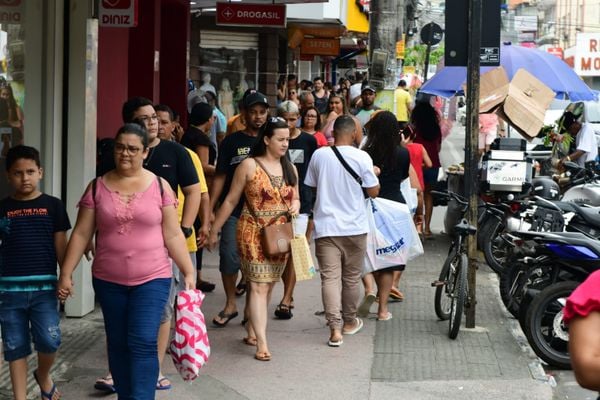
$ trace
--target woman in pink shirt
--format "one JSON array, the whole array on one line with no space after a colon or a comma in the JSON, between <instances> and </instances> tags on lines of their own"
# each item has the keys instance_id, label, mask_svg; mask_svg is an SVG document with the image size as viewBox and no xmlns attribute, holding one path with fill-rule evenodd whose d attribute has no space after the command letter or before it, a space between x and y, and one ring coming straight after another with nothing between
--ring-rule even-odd
<instances>
[{"instance_id":1,"label":"woman in pink shirt","mask_svg":"<svg viewBox=\"0 0 600 400\"><path fill-rule=\"evenodd\" d=\"M169 294L172 273L170 255L184 276L186 290L195 288L195 273L177 217L176 198L167 182L142 167L143 161L148 156L148 137L145 129L137 124L126 124L117 132L114 148L116 167L89 185L80 201L77 221L68 245L57 288L59 299L64 300L73 293L72 273L96 231L96 254L92 267L94 289L103 311L108 348L109 364L119 398L154 399L159 369L157 350L157 339L161 316Z\"/></svg>"}]
</instances>

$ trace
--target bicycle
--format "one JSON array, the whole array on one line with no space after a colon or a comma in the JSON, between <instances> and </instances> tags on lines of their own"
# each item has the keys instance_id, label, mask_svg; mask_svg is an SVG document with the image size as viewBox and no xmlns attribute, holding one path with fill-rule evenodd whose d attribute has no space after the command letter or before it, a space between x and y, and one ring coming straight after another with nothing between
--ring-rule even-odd
<instances>
[{"instance_id":1,"label":"bicycle","mask_svg":"<svg viewBox=\"0 0 600 400\"><path fill-rule=\"evenodd\" d=\"M466 240L467 236L476 234L477 228L468 224L467 220L464 218L469 206L468 201L458 194L451 192L436 192L432 191L432 194L445 197L455 201L460 205L462 214L461 222L454 226L454 230L455 234L448 252L448 255L442 267L438 280L431 283L431 286L436 288L434 299L435 312L440 320L449 320L449 326L448 335L450 339L455 339L458 334L464 308L469 300L467 295L468 291L467 274L468 262L466 244Z\"/></svg>"}]
</instances>

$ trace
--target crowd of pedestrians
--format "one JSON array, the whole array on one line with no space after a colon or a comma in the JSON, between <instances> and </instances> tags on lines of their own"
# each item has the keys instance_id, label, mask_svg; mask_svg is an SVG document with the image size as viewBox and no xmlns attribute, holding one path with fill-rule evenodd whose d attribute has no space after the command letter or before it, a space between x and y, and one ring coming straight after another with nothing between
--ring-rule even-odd
<instances>
[{"instance_id":1,"label":"crowd of pedestrians","mask_svg":"<svg viewBox=\"0 0 600 400\"><path fill-rule=\"evenodd\" d=\"M268 344L267 325L272 288L281 279L285 289L273 312L278 319L293 318L295 273L288 254L268 255L261 246L261 228L293 220L295 232L315 241L317 264L321 275L323 306L330 333L326 344L340 348L346 335L359 333L373 301L378 297L377 320L391 320L387 299L403 300L398 284L405 265L397 265L364 277L365 295L361 304L361 283L368 225L363 198L380 196L393 201L405 202L399 185L408 179L418 193L426 192L415 220L420 225L424 211L424 235L429 238L432 207L426 191L437 178L441 137L438 114L428 102L414 105L408 92L399 94L404 100L402 113L379 110L375 104L376 90L360 80L354 84L343 78L335 89L320 77L298 83L293 75L279 82L277 108L272 111L267 97L255 90L246 90L238 106L240 111L226 122L215 93L207 91L189 109L189 127L181 127L170 107L141 97L131 98L122 105L123 124L109 146L103 145L95 179L83 191L75 225L67 244L67 231L71 228L64 206L58 199L42 194L37 187L42 174L38 150L22 145L9 149L6 168L14 193L0 203L0 254L3 271L0 284L3 288L0 316L5 358L9 363L16 400L26 398L27 357L30 353L29 323L38 356L38 367L33 373L45 400L61 398L49 372L61 340L56 300L65 301L74 293L72 274L84 253L93 252L93 285L104 316L109 373L96 381L95 388L118 393L119 398L153 399L155 390L168 390L173 384L160 372L172 325L175 299L179 290L196 288L209 293L219 285L202 279L202 251L219 248L219 270L226 299L220 312L208 321L222 329L241 314L246 333L243 342L256 348L255 359L268 362L273 356ZM246 293L245 309L238 311L237 296ZM27 292L27 302L17 300Z\"/></svg>"}]
</instances>

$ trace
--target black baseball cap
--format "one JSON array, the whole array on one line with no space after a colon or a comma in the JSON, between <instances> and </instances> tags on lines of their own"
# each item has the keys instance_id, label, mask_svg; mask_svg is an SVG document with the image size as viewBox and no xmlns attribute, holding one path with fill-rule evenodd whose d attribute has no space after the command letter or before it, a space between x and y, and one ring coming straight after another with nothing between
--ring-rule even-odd
<instances>
[{"instance_id":1,"label":"black baseball cap","mask_svg":"<svg viewBox=\"0 0 600 400\"><path fill-rule=\"evenodd\" d=\"M243 104L244 108L248 108L254 105L258 104L262 104L267 107L269 107L268 101L265 95L255 90L251 92L244 96L243 100Z\"/></svg>"},{"instance_id":2,"label":"black baseball cap","mask_svg":"<svg viewBox=\"0 0 600 400\"><path fill-rule=\"evenodd\" d=\"M203 103L198 103L194 105L190 114L190 124L195 125L201 125L205 123L210 119L213 114L213 108L209 104L202 102Z\"/></svg>"},{"instance_id":3,"label":"black baseball cap","mask_svg":"<svg viewBox=\"0 0 600 400\"><path fill-rule=\"evenodd\" d=\"M364 85L361 89L361 93L362 93L368 90L373 91L371 92L376 93L376 90L371 86L367 84L368 85Z\"/></svg>"}]
</instances>

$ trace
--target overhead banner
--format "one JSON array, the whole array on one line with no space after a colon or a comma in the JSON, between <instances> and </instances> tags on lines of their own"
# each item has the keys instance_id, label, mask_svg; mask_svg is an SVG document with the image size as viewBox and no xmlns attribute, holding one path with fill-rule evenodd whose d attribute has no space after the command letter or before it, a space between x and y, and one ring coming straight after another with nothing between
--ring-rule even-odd
<instances>
[{"instance_id":1,"label":"overhead banner","mask_svg":"<svg viewBox=\"0 0 600 400\"><path fill-rule=\"evenodd\" d=\"M24 16L24 0L0 0L0 23L5 24L20 24L24 22L23 18Z\"/></svg>"},{"instance_id":2,"label":"overhead banner","mask_svg":"<svg viewBox=\"0 0 600 400\"><path fill-rule=\"evenodd\" d=\"M216 25L243 26L260 26L277 27L286 28L286 8L285 4L262 4L234 3L229 2L225 3L216 3Z\"/></svg>"},{"instance_id":3,"label":"overhead banner","mask_svg":"<svg viewBox=\"0 0 600 400\"><path fill-rule=\"evenodd\" d=\"M128 28L137 26L137 0L101 0L99 7L99 25L103 27L121 27Z\"/></svg>"}]
</instances>

